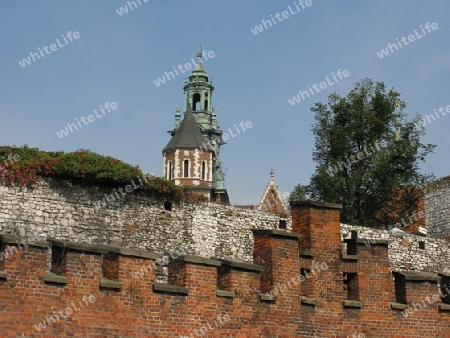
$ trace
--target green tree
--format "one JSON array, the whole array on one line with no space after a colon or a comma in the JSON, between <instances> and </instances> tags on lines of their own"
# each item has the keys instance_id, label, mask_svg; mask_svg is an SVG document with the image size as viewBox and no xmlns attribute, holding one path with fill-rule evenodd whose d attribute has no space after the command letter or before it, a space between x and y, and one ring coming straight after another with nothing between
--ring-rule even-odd
<instances>
[{"instance_id":1,"label":"green tree","mask_svg":"<svg viewBox=\"0 0 450 338\"><path fill-rule=\"evenodd\" d=\"M331 94L327 104L317 103L311 109L315 114L316 122L312 129L315 135L315 149L312 157L317 163L315 172L305 192L312 198L332 203L343 204L342 221L356 225L375 226L390 226L416 208L420 190L424 183L433 177L419 173L418 163L425 160L426 156L433 151L435 145L421 143L420 139L424 134L424 128L420 123L420 115L408 122L405 111L406 103L400 99L400 93L392 89L387 91L383 82L375 83L368 78L356 83L354 88L345 98L336 93ZM394 214L391 208L394 204L403 206Z\"/></svg>"},{"instance_id":2,"label":"green tree","mask_svg":"<svg viewBox=\"0 0 450 338\"><path fill-rule=\"evenodd\" d=\"M294 189L289 195L288 202L293 201L299 201L307 199L306 192L306 187L302 185L298 184Z\"/></svg>"}]
</instances>

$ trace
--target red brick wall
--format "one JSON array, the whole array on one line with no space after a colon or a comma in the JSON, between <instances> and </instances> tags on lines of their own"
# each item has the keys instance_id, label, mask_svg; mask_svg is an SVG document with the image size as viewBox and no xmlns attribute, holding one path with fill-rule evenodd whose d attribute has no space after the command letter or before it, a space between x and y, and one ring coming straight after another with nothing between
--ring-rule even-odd
<instances>
[{"instance_id":1,"label":"red brick wall","mask_svg":"<svg viewBox=\"0 0 450 338\"><path fill-rule=\"evenodd\" d=\"M380 211L378 215L380 222L380 224L386 227L396 227L401 229L408 233L414 234L418 234L419 227L425 228L425 204L424 202L425 198L423 189L414 189L412 190L408 189L404 190L400 189L395 189L393 198L393 202L389 203ZM401 212L406 209L406 206L410 198L410 194L417 198L416 210L411 211L411 213L406 215L401 215Z\"/></svg>"},{"instance_id":2,"label":"red brick wall","mask_svg":"<svg viewBox=\"0 0 450 338\"><path fill-rule=\"evenodd\" d=\"M154 259L152 255L101 247L88 247L68 243L64 273L67 283L61 282L61 276L46 275L47 257L50 249L44 246L32 246L4 259L3 269L0 273L0 325L2 337L59 337L70 336L93 337L353 337L404 337L450 337L450 311L438 312L436 302L404 318L400 310L391 309L391 303L396 302L394 280L389 268L387 244L379 241L367 246L359 239L356 255L342 257L339 229L339 207L317 203L292 205L293 231L305 235L299 238L291 233L280 231L254 231L254 265L214 260L191 256L169 263L169 280L175 284L170 290L155 284L155 269L150 267L141 278L136 279L134 274L147 265L154 267ZM406 280L404 288L408 303L419 301L438 292L437 281ZM351 270L357 273L360 307L343 307L347 296L344 286L343 273ZM72 308L72 312L39 332L34 326L53 314ZM103 257L111 257L110 250L118 255L118 266L103 264ZM109 276L118 276L114 281L102 279L104 266L112 266ZM312 276L300 282L300 268L309 270ZM307 283L313 291L307 295L302 294L302 283ZM269 295L275 288L277 292L275 299ZM5 243L4 250L17 244Z\"/></svg>"}]
</instances>

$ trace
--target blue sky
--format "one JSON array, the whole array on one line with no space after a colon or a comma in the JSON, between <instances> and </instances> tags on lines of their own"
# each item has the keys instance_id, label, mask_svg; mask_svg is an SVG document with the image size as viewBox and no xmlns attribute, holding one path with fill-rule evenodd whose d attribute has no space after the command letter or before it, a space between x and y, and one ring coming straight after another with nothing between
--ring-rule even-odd
<instances>
[{"instance_id":1,"label":"blue sky","mask_svg":"<svg viewBox=\"0 0 450 338\"><path fill-rule=\"evenodd\" d=\"M447 0L417 1L313 1L311 5L255 35L249 30L283 11L296 10L294 1L160 1L150 0L121 16L115 11L128 3L122 0L97 1L79 0L75 1L24 0L3 2L0 17L0 118L0 145L27 145L41 149L72 151L82 148L115 157L158 175L162 174L162 150L169 140L168 130L173 129L175 108L184 104L182 87L186 73L158 87L152 82L175 66L189 62L196 55L199 41L205 50L214 50L215 57L205 62L203 66L215 83L213 101L221 128L225 131L242 121L250 121L254 127L227 141L221 151L223 165L227 170L226 185L233 204L257 204L274 169L280 191L289 192L298 183L307 184L316 167L311 158L315 139L310 129L315 120L310 108L316 102L326 102L330 93L337 92L344 96L361 79L368 77L402 93L409 115L433 113L433 109L450 105L448 90L450 60L448 15L450 4ZM450 114L426 126L425 142L437 144L436 151L421 166L421 171L441 177L449 174ZM107 102L117 102L118 108L61 139L55 133L82 116L87 116ZM309 86L320 82L340 69L349 71L349 76L293 106L287 101ZM427 23L438 23L438 29L381 59L376 53L397 39L412 34ZM80 36L25 67L18 65L20 61L41 49L54 43L69 32L79 31Z\"/></svg>"}]
</instances>

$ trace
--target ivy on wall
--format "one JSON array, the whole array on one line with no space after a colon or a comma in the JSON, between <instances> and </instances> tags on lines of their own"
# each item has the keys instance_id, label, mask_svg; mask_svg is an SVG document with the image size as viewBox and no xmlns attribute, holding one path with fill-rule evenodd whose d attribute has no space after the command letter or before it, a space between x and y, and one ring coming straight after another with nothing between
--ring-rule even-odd
<instances>
[{"instance_id":1,"label":"ivy on wall","mask_svg":"<svg viewBox=\"0 0 450 338\"><path fill-rule=\"evenodd\" d=\"M143 184L140 190L155 197L181 201L199 202L206 200L201 196L196 194L191 191L175 185L174 182L156 176L146 175L136 166L131 165L109 156L105 156L86 150L81 149L71 153L42 151L36 148L22 147L0 146L0 182L13 185L30 186L37 181L38 177L51 177L69 180L75 183L86 183L104 186L119 186L127 184L134 179L142 179Z\"/></svg>"}]
</instances>

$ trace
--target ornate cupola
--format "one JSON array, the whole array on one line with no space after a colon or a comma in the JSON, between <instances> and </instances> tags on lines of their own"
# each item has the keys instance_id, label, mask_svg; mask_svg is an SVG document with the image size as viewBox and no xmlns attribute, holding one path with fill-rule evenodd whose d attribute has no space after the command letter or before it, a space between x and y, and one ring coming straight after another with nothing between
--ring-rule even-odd
<instances>
[{"instance_id":1,"label":"ornate cupola","mask_svg":"<svg viewBox=\"0 0 450 338\"><path fill-rule=\"evenodd\" d=\"M224 144L215 109L212 105L212 95L214 87L202 65L202 55L200 51L197 55L198 59L196 67L185 81L183 89L185 94L185 108L184 113L180 114L180 107L177 108L175 116L175 128L169 132L173 137L163 151L164 161L164 172L167 179L174 180L177 185L188 186L198 190L210 190L210 199L217 202L229 204L228 196L225 187L225 178L220 159L220 146Z\"/></svg>"}]
</instances>

